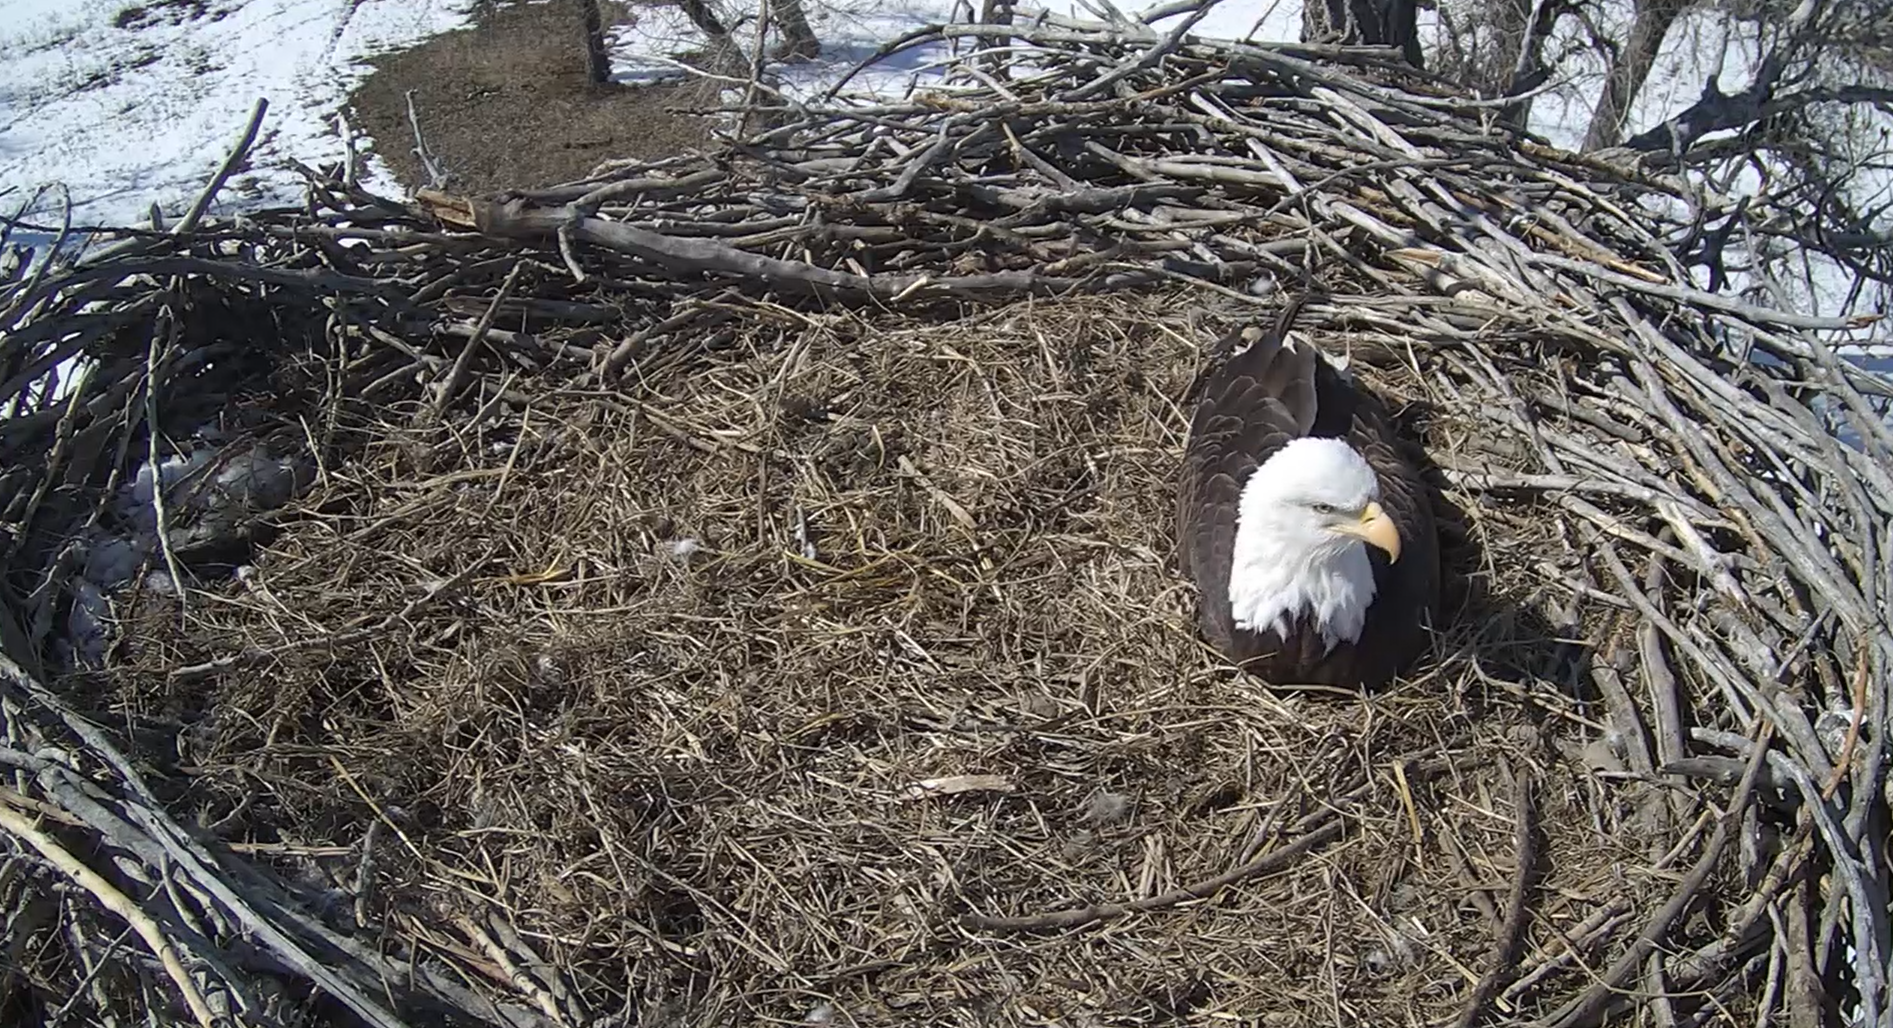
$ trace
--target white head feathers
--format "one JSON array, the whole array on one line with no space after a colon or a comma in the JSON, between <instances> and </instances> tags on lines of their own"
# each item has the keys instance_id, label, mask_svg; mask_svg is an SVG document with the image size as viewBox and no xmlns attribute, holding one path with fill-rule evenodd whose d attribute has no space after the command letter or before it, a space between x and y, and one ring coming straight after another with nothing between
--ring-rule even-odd
<instances>
[{"instance_id":1,"label":"white head feathers","mask_svg":"<svg viewBox=\"0 0 1893 1028\"><path fill-rule=\"evenodd\" d=\"M1285 638L1299 618L1305 617L1330 651L1339 641L1358 641L1377 588L1365 545L1372 544L1398 558L1399 537L1378 503L1380 493L1376 473L1361 454L1340 439L1303 437L1290 442L1259 466L1242 488L1228 595L1237 627L1253 631L1273 630Z\"/></svg>"}]
</instances>

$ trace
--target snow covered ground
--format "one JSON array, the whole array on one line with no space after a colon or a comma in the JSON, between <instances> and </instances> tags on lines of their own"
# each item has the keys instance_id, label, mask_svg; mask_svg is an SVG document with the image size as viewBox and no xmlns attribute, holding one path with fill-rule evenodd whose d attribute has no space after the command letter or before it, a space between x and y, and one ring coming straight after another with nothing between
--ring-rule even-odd
<instances>
[{"instance_id":1,"label":"snow covered ground","mask_svg":"<svg viewBox=\"0 0 1893 1028\"><path fill-rule=\"evenodd\" d=\"M293 195L294 176L280 166L285 157L314 161L340 157L334 118L350 90L367 72L361 58L405 46L466 23L468 0L0 0L0 209L12 214L50 186L30 208L44 221L70 196L75 224L142 224L153 201L170 211L187 206L228 153L259 97L271 102L252 172L238 176L220 199L222 209L275 203Z\"/></svg>"}]
</instances>

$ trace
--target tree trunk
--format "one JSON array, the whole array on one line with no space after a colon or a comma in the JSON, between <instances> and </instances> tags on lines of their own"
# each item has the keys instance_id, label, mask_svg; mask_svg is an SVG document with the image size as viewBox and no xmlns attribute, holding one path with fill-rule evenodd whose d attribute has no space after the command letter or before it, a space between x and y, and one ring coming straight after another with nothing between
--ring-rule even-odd
<instances>
[{"instance_id":1,"label":"tree trunk","mask_svg":"<svg viewBox=\"0 0 1893 1028\"><path fill-rule=\"evenodd\" d=\"M747 78L751 70L749 60L740 52L728 30L710 8L706 0L679 0L679 5L697 28L706 36L706 57L709 67L703 69L719 75Z\"/></svg>"},{"instance_id":2,"label":"tree trunk","mask_svg":"<svg viewBox=\"0 0 1893 1028\"><path fill-rule=\"evenodd\" d=\"M1568 10L1564 0L1513 0L1513 12L1523 16L1515 37L1508 30L1507 41L1516 40L1517 56L1505 88L1505 95L1515 96L1536 89L1549 79L1552 71L1544 63L1544 49L1558 20ZM1517 131L1524 131L1528 123L1532 104L1532 98L1518 99L1500 110L1499 122Z\"/></svg>"},{"instance_id":3,"label":"tree trunk","mask_svg":"<svg viewBox=\"0 0 1893 1028\"><path fill-rule=\"evenodd\" d=\"M1687 0L1639 0L1629 36L1608 73L1598 105L1590 122L1583 145L1585 151L1615 146L1621 138L1624 120L1631 104L1644 85L1667 33L1684 8Z\"/></svg>"},{"instance_id":4,"label":"tree trunk","mask_svg":"<svg viewBox=\"0 0 1893 1028\"><path fill-rule=\"evenodd\" d=\"M587 63L587 77L591 82L601 84L610 80L610 61L604 38L600 0L579 0L582 27Z\"/></svg>"},{"instance_id":5,"label":"tree trunk","mask_svg":"<svg viewBox=\"0 0 1893 1028\"><path fill-rule=\"evenodd\" d=\"M819 55L821 46L805 15L801 0L766 0L772 20L776 23L780 42L773 53L777 60L801 59L812 59Z\"/></svg>"},{"instance_id":6,"label":"tree trunk","mask_svg":"<svg viewBox=\"0 0 1893 1028\"><path fill-rule=\"evenodd\" d=\"M981 0L979 19L982 24L997 25L1012 25L1014 18L1014 0ZM987 73L1001 80L1010 79L1010 66L1001 54L995 53L984 58L982 63ZM1011 37L977 39L974 44L975 49L1001 50L1012 45Z\"/></svg>"},{"instance_id":7,"label":"tree trunk","mask_svg":"<svg viewBox=\"0 0 1893 1028\"><path fill-rule=\"evenodd\" d=\"M1408 63L1417 68L1424 65L1417 32L1417 0L1305 0L1303 11L1302 41L1308 43L1391 46L1400 50Z\"/></svg>"}]
</instances>

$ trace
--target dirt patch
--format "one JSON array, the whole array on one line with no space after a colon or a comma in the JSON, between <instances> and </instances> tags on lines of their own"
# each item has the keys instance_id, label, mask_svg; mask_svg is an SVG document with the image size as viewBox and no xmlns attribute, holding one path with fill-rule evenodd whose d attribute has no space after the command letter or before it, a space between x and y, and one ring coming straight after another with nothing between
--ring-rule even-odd
<instances>
[{"instance_id":1,"label":"dirt patch","mask_svg":"<svg viewBox=\"0 0 1893 1028\"><path fill-rule=\"evenodd\" d=\"M412 89L426 143L452 177L451 188L474 193L549 185L583 178L602 161L621 158L662 159L702 146L707 137L709 121L676 111L680 108L701 108L715 101L714 89L695 82L646 86L592 83L586 76L578 13L570 0L482 5L473 27L437 36L418 46L371 62L375 69L350 98L360 125L377 143L376 150L405 185L423 184L427 177L414 153L405 95ZM606 22L622 24L636 17L633 7L607 4Z\"/></svg>"}]
</instances>

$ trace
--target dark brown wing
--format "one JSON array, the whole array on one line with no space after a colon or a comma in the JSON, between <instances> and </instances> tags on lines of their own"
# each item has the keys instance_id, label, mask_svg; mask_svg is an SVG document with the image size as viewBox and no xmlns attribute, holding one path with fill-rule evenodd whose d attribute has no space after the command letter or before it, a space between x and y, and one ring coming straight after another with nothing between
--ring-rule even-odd
<instances>
[{"instance_id":1,"label":"dark brown wing","mask_svg":"<svg viewBox=\"0 0 1893 1028\"><path fill-rule=\"evenodd\" d=\"M1440 604L1440 564L1438 528L1428 488L1419 470L1423 456L1416 446L1401 438L1383 404L1375 395L1343 381L1338 373L1324 362L1317 367L1314 384L1320 412L1312 435L1344 437L1375 469L1381 492L1380 503L1402 538L1402 558L1394 564L1380 551L1368 548L1376 579L1376 597L1369 609L1359 648L1343 643L1313 667L1314 681L1353 687L1376 688L1404 670L1428 643L1428 632L1438 616Z\"/></svg>"},{"instance_id":2,"label":"dark brown wing","mask_svg":"<svg viewBox=\"0 0 1893 1028\"><path fill-rule=\"evenodd\" d=\"M1318 362L1311 347L1285 348L1282 344L1302 301L1299 296L1290 302L1272 332L1263 334L1240 352L1229 352L1256 334L1253 328L1224 338L1212 350L1221 357L1200 375L1190 391L1198 396L1185 453L1178 494L1177 524L1181 569L1197 584L1202 598L1199 620L1204 634L1217 649L1232 654L1238 643L1227 596L1241 487L1258 465L1290 441L1309 432L1317 413L1314 370Z\"/></svg>"},{"instance_id":3,"label":"dark brown wing","mask_svg":"<svg viewBox=\"0 0 1893 1028\"><path fill-rule=\"evenodd\" d=\"M1396 676L1420 651L1439 604L1439 541L1430 500L1410 447L1396 435L1384 407L1375 397L1347 383L1308 346L1285 349L1281 342L1301 300L1295 300L1271 334L1205 372L1185 454L1178 499L1178 540L1183 570L1197 583L1200 595L1199 622L1209 643L1267 681L1373 688ZM1227 597L1240 492L1249 475L1281 446L1301 435L1346 438L1376 469L1382 493L1381 503L1403 537L1402 560L1391 565L1378 550L1369 550L1378 588L1359 645L1343 643L1324 655L1318 634L1299 625L1286 637L1235 629Z\"/></svg>"}]
</instances>

